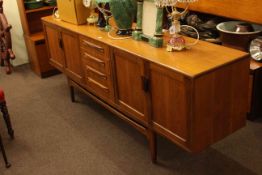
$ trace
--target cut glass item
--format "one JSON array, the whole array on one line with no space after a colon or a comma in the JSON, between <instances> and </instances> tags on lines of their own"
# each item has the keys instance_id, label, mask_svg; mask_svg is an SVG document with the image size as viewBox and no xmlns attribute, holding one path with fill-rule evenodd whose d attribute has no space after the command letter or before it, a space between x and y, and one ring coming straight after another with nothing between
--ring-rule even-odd
<instances>
[{"instance_id":1,"label":"cut glass item","mask_svg":"<svg viewBox=\"0 0 262 175\"><path fill-rule=\"evenodd\" d=\"M250 44L250 54L253 59L257 61L260 61L261 63L262 59L262 37L259 37L253 40L252 41Z\"/></svg>"}]
</instances>

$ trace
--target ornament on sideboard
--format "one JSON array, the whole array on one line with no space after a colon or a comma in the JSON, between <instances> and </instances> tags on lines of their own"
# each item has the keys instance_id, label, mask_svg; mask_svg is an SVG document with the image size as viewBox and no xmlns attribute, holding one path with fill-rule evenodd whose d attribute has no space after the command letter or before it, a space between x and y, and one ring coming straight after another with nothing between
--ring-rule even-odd
<instances>
[{"instance_id":1,"label":"ornament on sideboard","mask_svg":"<svg viewBox=\"0 0 262 175\"><path fill-rule=\"evenodd\" d=\"M96 0L97 6L99 12L99 16L97 24L98 27L102 28L106 31L110 31L111 30L111 26L109 24L109 20L112 16L111 11L110 13L110 8L109 4L110 0Z\"/></svg>"},{"instance_id":2,"label":"ornament on sideboard","mask_svg":"<svg viewBox=\"0 0 262 175\"><path fill-rule=\"evenodd\" d=\"M136 13L137 8L137 4L136 0L120 0L122 1L116 0L110 0L109 5L110 3L110 10L115 21L118 29L116 34L121 35L131 35L132 33L132 25L134 21Z\"/></svg>"},{"instance_id":3,"label":"ornament on sideboard","mask_svg":"<svg viewBox=\"0 0 262 175\"><path fill-rule=\"evenodd\" d=\"M88 18L85 20L87 20L87 24L93 25L98 22L98 17L96 13L95 14L96 2L95 0L83 0L83 5L88 8L90 9L90 14Z\"/></svg>"},{"instance_id":4,"label":"ornament on sideboard","mask_svg":"<svg viewBox=\"0 0 262 175\"><path fill-rule=\"evenodd\" d=\"M133 24L136 12L136 0L120 0L122 1L116 0L95 0L98 5L98 9L103 15L105 19L105 28L106 32L111 30L111 26L109 25L108 21L110 17L114 17L115 22L117 27L117 31L116 34L119 35L131 35L132 33L132 24ZM107 6L109 8L103 8Z\"/></svg>"},{"instance_id":5,"label":"ornament on sideboard","mask_svg":"<svg viewBox=\"0 0 262 175\"><path fill-rule=\"evenodd\" d=\"M197 43L197 41L192 44L186 44L185 39L179 34L181 27L179 20L182 16L186 13L190 3L198 0L153 0L155 1L149 0L137 0L137 7L138 9L137 14L137 23L135 31L133 33L133 38L137 40L141 40L148 41L151 46L158 47L163 47L163 34L162 30L163 16L163 11L164 9L168 11L168 17L172 20L172 24L169 30L172 37L168 43L168 47L167 50L170 51L177 50L181 50ZM185 11L180 12L176 9L177 3L186 3ZM193 28L191 26L182 26L186 27ZM192 29L197 33L198 33L196 29ZM171 8L171 11L167 10Z\"/></svg>"}]
</instances>

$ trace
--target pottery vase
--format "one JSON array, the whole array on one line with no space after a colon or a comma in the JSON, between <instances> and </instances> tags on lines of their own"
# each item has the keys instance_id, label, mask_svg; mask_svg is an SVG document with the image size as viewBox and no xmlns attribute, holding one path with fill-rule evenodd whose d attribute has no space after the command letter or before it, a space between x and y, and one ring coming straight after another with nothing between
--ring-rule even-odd
<instances>
[{"instance_id":1,"label":"pottery vase","mask_svg":"<svg viewBox=\"0 0 262 175\"><path fill-rule=\"evenodd\" d=\"M113 16L115 21L118 28L117 34L122 35L131 35L132 31L132 24L136 15L137 3L137 1L135 0L110 0L109 5L110 3L110 10Z\"/></svg>"}]
</instances>

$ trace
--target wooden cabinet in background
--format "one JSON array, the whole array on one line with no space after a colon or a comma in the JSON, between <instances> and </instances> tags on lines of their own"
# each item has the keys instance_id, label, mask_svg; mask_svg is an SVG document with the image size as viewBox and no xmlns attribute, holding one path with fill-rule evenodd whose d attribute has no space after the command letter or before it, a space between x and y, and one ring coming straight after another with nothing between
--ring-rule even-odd
<instances>
[{"instance_id":1,"label":"wooden cabinet in background","mask_svg":"<svg viewBox=\"0 0 262 175\"><path fill-rule=\"evenodd\" d=\"M54 68L54 67L49 64L48 59L46 46L43 31L43 27L41 21L42 17L51 15L53 12L54 6L45 6L40 8L34 9L25 9L25 5L24 4L25 0L17 0L18 7L21 21L24 34L25 42L26 45L29 58L30 65L32 70L39 76L43 78L54 74L59 72Z\"/></svg>"},{"instance_id":2,"label":"wooden cabinet in background","mask_svg":"<svg viewBox=\"0 0 262 175\"><path fill-rule=\"evenodd\" d=\"M190 4L189 9L193 11L202 12L200 13L210 14L218 16L221 16L232 19L252 22L253 23L262 24L262 13L261 11L262 1L258 0L242 0L238 1L232 0L202 0ZM185 6L182 2L178 5L181 7L185 7Z\"/></svg>"}]
</instances>

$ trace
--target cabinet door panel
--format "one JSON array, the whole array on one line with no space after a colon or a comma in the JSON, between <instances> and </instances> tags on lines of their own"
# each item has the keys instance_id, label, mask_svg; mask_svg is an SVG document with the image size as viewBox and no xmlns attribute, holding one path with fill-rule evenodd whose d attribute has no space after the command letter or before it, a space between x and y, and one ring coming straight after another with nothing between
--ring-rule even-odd
<instances>
[{"instance_id":1,"label":"cabinet door panel","mask_svg":"<svg viewBox=\"0 0 262 175\"><path fill-rule=\"evenodd\" d=\"M184 82L177 78L176 73L169 73L166 69L162 69L157 66L150 65L151 88L152 110L153 127L159 132L176 141L181 142L186 142L188 135L188 118L187 111L189 110L187 107L187 101L186 86Z\"/></svg>"},{"instance_id":2,"label":"cabinet door panel","mask_svg":"<svg viewBox=\"0 0 262 175\"><path fill-rule=\"evenodd\" d=\"M49 52L49 62L54 66L61 71L63 71L64 65L65 64L64 60L63 51L61 45L61 41L62 43L60 32L58 28L52 27L48 25L45 25L46 38Z\"/></svg>"},{"instance_id":3,"label":"cabinet door panel","mask_svg":"<svg viewBox=\"0 0 262 175\"><path fill-rule=\"evenodd\" d=\"M143 123L147 123L148 117L146 103L146 96L144 92L142 86L142 76L144 76L144 65L143 61L139 58L121 51L115 50L114 52L115 72L116 76L117 96L117 101L120 108L131 115L135 119Z\"/></svg>"},{"instance_id":4,"label":"cabinet door panel","mask_svg":"<svg viewBox=\"0 0 262 175\"><path fill-rule=\"evenodd\" d=\"M78 36L77 34L69 32L70 31L63 31L62 33L63 45L65 56L65 69L67 74L74 80L81 83L83 80L82 81L83 76L82 65L80 55L80 50Z\"/></svg>"}]
</instances>

